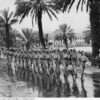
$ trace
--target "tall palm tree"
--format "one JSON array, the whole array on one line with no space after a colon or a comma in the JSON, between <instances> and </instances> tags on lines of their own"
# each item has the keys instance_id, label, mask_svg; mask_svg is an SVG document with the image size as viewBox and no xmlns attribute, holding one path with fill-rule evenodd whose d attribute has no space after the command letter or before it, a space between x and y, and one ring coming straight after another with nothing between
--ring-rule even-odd
<instances>
[{"instance_id":1,"label":"tall palm tree","mask_svg":"<svg viewBox=\"0 0 100 100\"><path fill-rule=\"evenodd\" d=\"M100 17L100 0L77 0L78 1L77 5L77 9L78 11L80 4L81 6L81 10L83 10L83 6L85 3L87 11L90 11L90 21L91 31L92 45L92 53L93 57L98 56L100 47L100 38L99 40L100 36L100 20L99 22L100 18L99 15ZM72 7L75 1L75 0L54 0L57 6L58 9L59 7L62 11L66 11L68 9L69 12ZM90 9L90 10L87 9L91 8Z\"/></svg>"},{"instance_id":2,"label":"tall palm tree","mask_svg":"<svg viewBox=\"0 0 100 100\"><path fill-rule=\"evenodd\" d=\"M69 39L72 44L72 40L76 38L75 34L71 28L71 27L66 24L62 24L59 26L58 33L55 37L56 40L61 40L62 42L62 39L64 43L67 49L68 49L68 41Z\"/></svg>"},{"instance_id":3,"label":"tall palm tree","mask_svg":"<svg viewBox=\"0 0 100 100\"><path fill-rule=\"evenodd\" d=\"M51 14L56 18L58 17L55 15L55 11L56 12L58 11L56 10L54 5L52 1L51 3L50 0L49 1L47 0L30 0L28 1L18 2L14 3L17 5L16 9L15 16L19 17L20 15L21 19L20 21L21 23L23 19L30 14L30 15L32 19L32 26L33 24L33 19L35 19L35 21L36 21L38 25L39 33L40 40L43 46L45 47L45 43L43 34L42 21L43 13L47 13L50 19L52 20L52 18Z\"/></svg>"},{"instance_id":4,"label":"tall palm tree","mask_svg":"<svg viewBox=\"0 0 100 100\"><path fill-rule=\"evenodd\" d=\"M4 9L1 13L2 15L0 17L0 27L1 27L5 28L6 38L6 46L9 51L10 45L10 38L9 31L12 25L16 23L17 23L18 20L14 18L13 17L13 12L9 12L9 7L8 9Z\"/></svg>"}]
</instances>

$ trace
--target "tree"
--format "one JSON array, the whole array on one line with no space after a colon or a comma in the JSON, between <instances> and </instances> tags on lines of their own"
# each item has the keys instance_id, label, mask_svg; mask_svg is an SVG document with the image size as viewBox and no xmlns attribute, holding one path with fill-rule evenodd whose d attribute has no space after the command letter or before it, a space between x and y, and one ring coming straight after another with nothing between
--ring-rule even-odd
<instances>
[{"instance_id":1,"label":"tree","mask_svg":"<svg viewBox=\"0 0 100 100\"><path fill-rule=\"evenodd\" d=\"M30 15L32 19L32 26L33 24L33 19L35 19L35 21L36 21L38 25L39 33L40 40L42 44L44 47L45 49L45 43L43 34L42 21L43 13L45 13L46 12L51 20L52 20L52 18L51 13L56 19L57 17L55 14L56 11L57 13L57 10L54 5L53 2L48 1L44 0L28 0L30 1L19 2L21 1L14 3L17 5L16 9L15 16L20 17L21 17L20 23L21 22L22 22L23 19L30 14Z\"/></svg>"},{"instance_id":2,"label":"tree","mask_svg":"<svg viewBox=\"0 0 100 100\"><path fill-rule=\"evenodd\" d=\"M76 38L75 34L71 28L71 27L66 24L62 24L59 26L58 33L55 37L56 40L61 40L62 41L63 39L64 45L65 43L67 50L68 48L68 38L72 44L72 40Z\"/></svg>"},{"instance_id":3,"label":"tree","mask_svg":"<svg viewBox=\"0 0 100 100\"><path fill-rule=\"evenodd\" d=\"M100 43L100 1L96 0L98 1L95 0L94 3L91 3L90 8L90 21L91 33L92 47L93 57L95 57L99 55Z\"/></svg>"},{"instance_id":4,"label":"tree","mask_svg":"<svg viewBox=\"0 0 100 100\"><path fill-rule=\"evenodd\" d=\"M10 43L10 47L17 47L18 43L17 45L17 42L22 39L20 32L15 29L11 28L9 31L10 39L9 38Z\"/></svg>"},{"instance_id":5,"label":"tree","mask_svg":"<svg viewBox=\"0 0 100 100\"><path fill-rule=\"evenodd\" d=\"M5 46L5 33L4 28L0 28L0 46Z\"/></svg>"},{"instance_id":6,"label":"tree","mask_svg":"<svg viewBox=\"0 0 100 100\"><path fill-rule=\"evenodd\" d=\"M21 45L25 46L25 47L27 51L30 50L30 49L33 45L34 42L38 41L37 37L34 35L36 35L36 31L35 33L32 29L26 28L24 29L22 29L22 33L24 34L18 37L21 38L22 42L21 40Z\"/></svg>"},{"instance_id":7,"label":"tree","mask_svg":"<svg viewBox=\"0 0 100 100\"><path fill-rule=\"evenodd\" d=\"M3 27L5 30L6 36L6 40L5 38L6 42L6 46L9 51L10 45L10 38L9 31L12 25L16 23L17 23L18 20L14 18L13 17L13 12L9 12L9 9L4 9L1 13L2 15L0 17L0 27Z\"/></svg>"},{"instance_id":8,"label":"tree","mask_svg":"<svg viewBox=\"0 0 100 100\"><path fill-rule=\"evenodd\" d=\"M63 40L63 34L61 34L60 29L56 29L54 33L55 34L54 39L56 41L61 41L62 44Z\"/></svg>"},{"instance_id":9,"label":"tree","mask_svg":"<svg viewBox=\"0 0 100 100\"><path fill-rule=\"evenodd\" d=\"M83 32L83 37L85 40L85 42L89 44L91 39L91 32L90 28L86 30Z\"/></svg>"},{"instance_id":10,"label":"tree","mask_svg":"<svg viewBox=\"0 0 100 100\"><path fill-rule=\"evenodd\" d=\"M19 40L17 39L22 39L20 35L21 35L16 29L10 28L9 33L9 38L10 36L9 41L10 42L9 47L15 47L17 44L15 43ZM1 46L5 46L6 42L6 35L5 28L1 28L0 31L0 41L1 39L0 43L2 44L0 44ZM9 49L10 49L11 48L9 48Z\"/></svg>"},{"instance_id":11,"label":"tree","mask_svg":"<svg viewBox=\"0 0 100 100\"><path fill-rule=\"evenodd\" d=\"M83 6L85 3L87 11L90 11L90 19L91 33L92 47L92 53L93 57L95 57L99 55L100 43L100 20L99 22L100 18L99 15L100 17L100 0L78 0L77 7L77 11L79 8L81 4L81 10L83 10ZM63 12L67 10L68 10L69 12L72 7L75 1L76 0L54 0L54 2L55 2L57 6L56 7L61 9ZM90 9L90 10L87 9L91 8Z\"/></svg>"}]
</instances>

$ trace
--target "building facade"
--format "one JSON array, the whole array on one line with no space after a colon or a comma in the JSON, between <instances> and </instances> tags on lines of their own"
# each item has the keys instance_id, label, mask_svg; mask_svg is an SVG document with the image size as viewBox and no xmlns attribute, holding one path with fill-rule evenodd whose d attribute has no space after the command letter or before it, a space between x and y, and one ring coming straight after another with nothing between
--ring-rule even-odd
<instances>
[{"instance_id":1,"label":"building facade","mask_svg":"<svg viewBox=\"0 0 100 100\"><path fill-rule=\"evenodd\" d=\"M76 40L73 40L72 43L68 40L68 46L70 47L74 47L74 46L78 47L85 46L91 46L91 40L90 43L86 43L82 34L78 34L76 37ZM48 43L49 43L51 48L65 48L65 43L64 45L63 40L61 41L60 39L59 41L54 39L54 35L49 34Z\"/></svg>"}]
</instances>

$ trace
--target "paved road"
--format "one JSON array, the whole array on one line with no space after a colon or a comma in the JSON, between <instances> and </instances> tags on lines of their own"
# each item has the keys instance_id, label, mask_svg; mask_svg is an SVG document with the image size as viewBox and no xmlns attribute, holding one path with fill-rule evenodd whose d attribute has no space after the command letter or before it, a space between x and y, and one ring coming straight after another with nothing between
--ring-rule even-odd
<instances>
[{"instance_id":1,"label":"paved road","mask_svg":"<svg viewBox=\"0 0 100 100\"><path fill-rule=\"evenodd\" d=\"M34 87L32 83L22 82L24 81L19 81L14 77L10 77L7 73L7 68L5 64L4 63L0 63L0 96L3 97L45 97L45 96L47 97L48 92L46 91L40 91L39 88L35 87ZM70 86L70 91L66 91L69 92L70 96L68 97L100 97L100 81L99 79L100 75L96 74L93 76L95 77L87 76L88 75L84 76L84 82L79 78L76 79L76 85L74 84L72 79L70 75L68 78ZM54 90L53 92L55 92L51 94L50 97L57 97L56 93L57 94ZM66 97L66 96L64 93L63 95L61 94L62 95L59 94L60 97Z\"/></svg>"}]
</instances>

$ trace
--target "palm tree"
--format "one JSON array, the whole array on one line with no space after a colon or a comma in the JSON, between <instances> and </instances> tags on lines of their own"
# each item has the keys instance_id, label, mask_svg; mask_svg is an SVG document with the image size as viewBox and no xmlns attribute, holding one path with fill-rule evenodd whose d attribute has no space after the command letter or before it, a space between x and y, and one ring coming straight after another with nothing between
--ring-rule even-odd
<instances>
[{"instance_id":1,"label":"palm tree","mask_svg":"<svg viewBox=\"0 0 100 100\"><path fill-rule=\"evenodd\" d=\"M1 13L2 15L0 17L0 27L3 27L5 29L6 37L6 46L9 51L10 45L10 38L9 31L12 25L16 23L17 23L18 20L14 18L13 17L13 12L9 12L9 7L8 9L4 9Z\"/></svg>"},{"instance_id":2,"label":"palm tree","mask_svg":"<svg viewBox=\"0 0 100 100\"><path fill-rule=\"evenodd\" d=\"M4 28L0 28L0 46L5 46L5 33Z\"/></svg>"},{"instance_id":3,"label":"palm tree","mask_svg":"<svg viewBox=\"0 0 100 100\"><path fill-rule=\"evenodd\" d=\"M9 31L10 39L9 38L10 43L10 47L17 47L18 43L17 45L17 42L22 39L21 33L15 29L11 28Z\"/></svg>"},{"instance_id":4,"label":"palm tree","mask_svg":"<svg viewBox=\"0 0 100 100\"><path fill-rule=\"evenodd\" d=\"M92 53L93 57L94 57L98 56L100 47L100 33L99 35L100 31L100 20L99 22L100 18L99 15L100 17L100 0L77 0L78 1L77 5L77 9L78 11L80 4L81 6L81 10L83 10L83 5L86 4L86 7L87 11L90 11L90 19L91 33L92 47ZM62 11L66 11L68 9L69 12L72 7L75 1L75 0L54 0L57 6L58 9L59 7ZM90 9L90 10L87 9L91 8Z\"/></svg>"},{"instance_id":5,"label":"palm tree","mask_svg":"<svg viewBox=\"0 0 100 100\"><path fill-rule=\"evenodd\" d=\"M71 27L66 24L62 24L59 26L58 33L55 37L56 40L61 40L61 43L63 39L64 45L65 43L67 50L68 48L68 41L69 39L72 44L72 39L73 41L76 37L75 34L71 28Z\"/></svg>"},{"instance_id":6,"label":"palm tree","mask_svg":"<svg viewBox=\"0 0 100 100\"><path fill-rule=\"evenodd\" d=\"M54 5L52 1L51 3L50 0L49 1L43 0L28 0L30 1L26 1L20 2L21 1L14 3L17 5L16 9L15 16L20 17L21 17L20 23L21 22L22 22L23 19L30 14L30 15L32 19L32 26L33 24L33 19L35 19L35 21L36 21L38 25L39 33L40 40L42 44L44 47L45 49L45 43L43 34L42 21L43 13L45 13L46 12L51 20L52 20L52 18L51 14L56 18L58 17L55 15L55 11L56 12L58 11L56 10Z\"/></svg>"},{"instance_id":7,"label":"palm tree","mask_svg":"<svg viewBox=\"0 0 100 100\"><path fill-rule=\"evenodd\" d=\"M85 41L85 42L89 44L91 39L91 32L90 28L86 30L83 32L83 37Z\"/></svg>"},{"instance_id":8,"label":"palm tree","mask_svg":"<svg viewBox=\"0 0 100 100\"><path fill-rule=\"evenodd\" d=\"M10 42L9 47L14 47L18 44L15 43L20 39L22 39L21 36L21 35L16 29L10 28L9 33L9 38L10 36L9 41ZM5 46L6 42L6 37L5 28L1 28L0 31L0 41L1 39L0 43L2 43L0 45Z\"/></svg>"},{"instance_id":9,"label":"palm tree","mask_svg":"<svg viewBox=\"0 0 100 100\"><path fill-rule=\"evenodd\" d=\"M56 41L61 41L62 44L63 40L63 35L60 31L60 29L56 29L54 33L55 34L54 39Z\"/></svg>"},{"instance_id":10,"label":"palm tree","mask_svg":"<svg viewBox=\"0 0 100 100\"><path fill-rule=\"evenodd\" d=\"M27 51L30 50L30 49L33 45L34 42L38 41L37 37L35 36L36 32L35 33L32 29L26 28L24 29L22 29L22 31L23 35L19 35L19 37L21 40L21 44L18 45L23 45Z\"/></svg>"}]
</instances>

